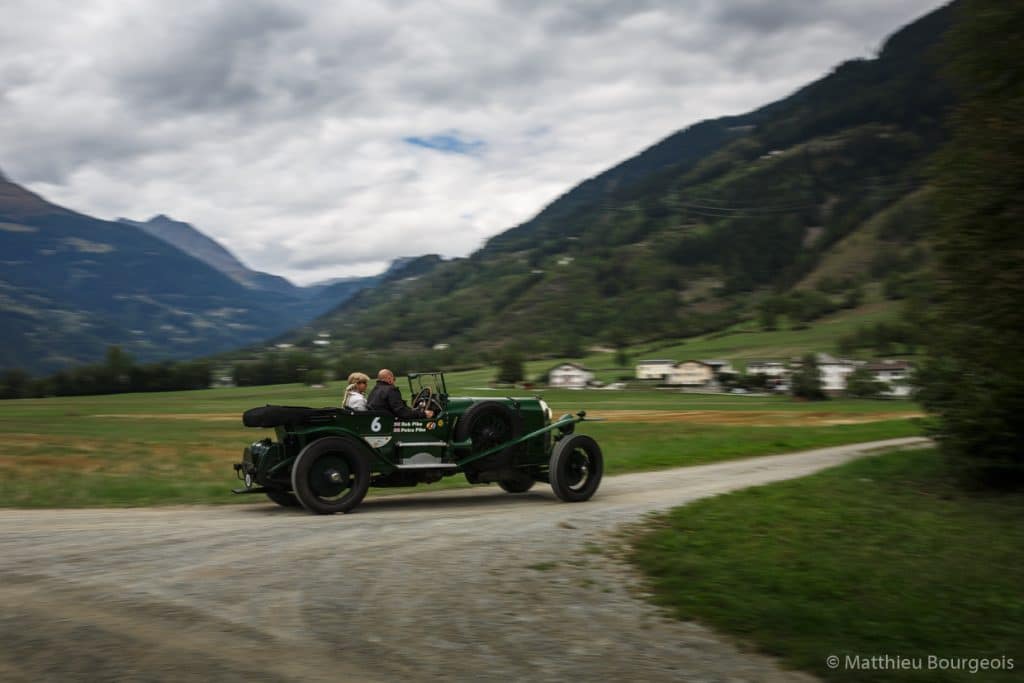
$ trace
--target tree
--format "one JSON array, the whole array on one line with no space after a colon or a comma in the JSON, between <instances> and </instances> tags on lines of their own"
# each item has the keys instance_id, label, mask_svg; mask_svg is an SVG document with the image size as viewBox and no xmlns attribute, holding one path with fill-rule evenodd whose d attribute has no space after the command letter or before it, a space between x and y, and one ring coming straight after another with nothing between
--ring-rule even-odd
<instances>
[{"instance_id":1,"label":"tree","mask_svg":"<svg viewBox=\"0 0 1024 683\"><path fill-rule=\"evenodd\" d=\"M28 396L31 379L30 375L25 371L18 369L6 370L0 378L0 398L22 398Z\"/></svg>"},{"instance_id":2,"label":"tree","mask_svg":"<svg viewBox=\"0 0 1024 683\"><path fill-rule=\"evenodd\" d=\"M803 357L801 367L794 372L791 377L791 391L793 396L799 398L807 400L825 400L827 397L824 392L819 369L814 354L808 354Z\"/></svg>"},{"instance_id":3,"label":"tree","mask_svg":"<svg viewBox=\"0 0 1024 683\"><path fill-rule=\"evenodd\" d=\"M523 362L521 356L515 352L509 352L500 359L498 375L496 379L497 383L512 384L523 380L524 376Z\"/></svg>"},{"instance_id":4,"label":"tree","mask_svg":"<svg viewBox=\"0 0 1024 683\"><path fill-rule=\"evenodd\" d=\"M873 373L865 367L859 367L847 376L846 383L846 393L850 396L861 398L876 398L880 396L889 388L887 384L876 379Z\"/></svg>"},{"instance_id":5,"label":"tree","mask_svg":"<svg viewBox=\"0 0 1024 683\"><path fill-rule=\"evenodd\" d=\"M303 381L307 386L322 385L325 383L326 371L319 368L313 368L305 370Z\"/></svg>"},{"instance_id":6,"label":"tree","mask_svg":"<svg viewBox=\"0 0 1024 683\"><path fill-rule=\"evenodd\" d=\"M1024 355L1019 352L1024 324L1024 230L1020 230L1024 212L1024 4L985 0L968 0L959 9L959 20L948 36L945 53L961 98L951 118L952 138L931 167L939 220L938 247L941 263L936 279L938 305L931 330L926 362L919 375L920 397L927 409L938 418L934 436L956 471L975 484L1007 487L1024 487L1024 364Z\"/></svg>"}]
</instances>

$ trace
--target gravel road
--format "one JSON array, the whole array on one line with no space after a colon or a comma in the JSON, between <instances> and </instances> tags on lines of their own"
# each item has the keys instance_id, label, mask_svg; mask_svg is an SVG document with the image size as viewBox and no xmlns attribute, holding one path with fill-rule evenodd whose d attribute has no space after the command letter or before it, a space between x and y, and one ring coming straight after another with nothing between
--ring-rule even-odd
<instances>
[{"instance_id":1,"label":"gravel road","mask_svg":"<svg viewBox=\"0 0 1024 683\"><path fill-rule=\"evenodd\" d=\"M590 503L558 503L546 485L516 496L492 487L370 498L355 513L322 518L272 505L131 509L0 511L0 681L319 681L471 680L772 681L809 680L696 624L668 620L641 598L638 578L611 552L594 552L620 543L625 526L648 513L739 488L802 476L880 449L922 443L921 439L894 440L608 478Z\"/></svg>"}]
</instances>

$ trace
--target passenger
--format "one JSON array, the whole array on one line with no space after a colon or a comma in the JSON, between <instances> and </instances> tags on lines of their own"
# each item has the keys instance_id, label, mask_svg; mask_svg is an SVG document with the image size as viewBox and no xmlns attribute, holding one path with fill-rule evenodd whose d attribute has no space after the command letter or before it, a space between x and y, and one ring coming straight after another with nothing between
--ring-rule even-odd
<instances>
[{"instance_id":1,"label":"passenger","mask_svg":"<svg viewBox=\"0 0 1024 683\"><path fill-rule=\"evenodd\" d=\"M369 378L366 374L359 372L352 372L348 378L348 385L345 392L342 406L357 411L367 411L367 402L365 394L368 384Z\"/></svg>"},{"instance_id":2,"label":"passenger","mask_svg":"<svg viewBox=\"0 0 1024 683\"><path fill-rule=\"evenodd\" d=\"M376 411L384 411L392 413L396 417L402 419L412 419L433 418L434 412L428 409L423 410L410 408L401 397L401 391L394 385L395 379L394 375L389 369L381 369L378 374L377 382L368 399L368 409Z\"/></svg>"}]
</instances>

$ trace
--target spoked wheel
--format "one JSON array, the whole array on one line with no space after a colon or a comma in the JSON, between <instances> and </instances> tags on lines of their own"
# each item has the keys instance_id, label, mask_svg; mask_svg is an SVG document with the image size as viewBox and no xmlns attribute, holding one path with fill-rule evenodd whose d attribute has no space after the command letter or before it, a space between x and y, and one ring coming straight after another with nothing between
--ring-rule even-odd
<instances>
[{"instance_id":1,"label":"spoked wheel","mask_svg":"<svg viewBox=\"0 0 1024 683\"><path fill-rule=\"evenodd\" d=\"M575 434L564 437L556 445L549 464L549 478L553 491L558 498L567 502L582 502L593 496L599 486L603 472L603 455L596 441L589 436Z\"/></svg>"},{"instance_id":2,"label":"spoked wheel","mask_svg":"<svg viewBox=\"0 0 1024 683\"><path fill-rule=\"evenodd\" d=\"M292 482L295 495L304 508L316 514L331 514L349 511L360 503L367 493L370 477L369 457L359 443L348 439L331 437L317 440L305 447L295 461L292 471Z\"/></svg>"},{"instance_id":3,"label":"spoked wheel","mask_svg":"<svg viewBox=\"0 0 1024 683\"><path fill-rule=\"evenodd\" d=\"M301 505L294 494L286 491L278 491L268 490L266 493L267 497L272 501L283 507L298 507Z\"/></svg>"}]
</instances>

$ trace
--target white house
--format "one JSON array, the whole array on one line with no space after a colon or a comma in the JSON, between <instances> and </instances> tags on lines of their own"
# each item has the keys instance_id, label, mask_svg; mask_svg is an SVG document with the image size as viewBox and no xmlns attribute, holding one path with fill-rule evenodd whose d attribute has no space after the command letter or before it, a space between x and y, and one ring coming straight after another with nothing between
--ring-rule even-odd
<instances>
[{"instance_id":1,"label":"white house","mask_svg":"<svg viewBox=\"0 0 1024 683\"><path fill-rule=\"evenodd\" d=\"M640 360L636 366L636 378L642 380L664 380L672 370L676 364L676 360L660 359Z\"/></svg>"},{"instance_id":2,"label":"white house","mask_svg":"<svg viewBox=\"0 0 1024 683\"><path fill-rule=\"evenodd\" d=\"M765 375L771 378L780 378L788 376L790 372L785 363L778 361L752 361L747 363L746 370L747 374L752 375Z\"/></svg>"},{"instance_id":3,"label":"white house","mask_svg":"<svg viewBox=\"0 0 1024 683\"><path fill-rule=\"evenodd\" d=\"M906 361L892 360L885 360L880 362L870 363L865 367L872 373L875 380L886 384L889 388L882 393L886 396L900 398L908 397L911 393L911 386L909 381L912 370L912 365Z\"/></svg>"},{"instance_id":4,"label":"white house","mask_svg":"<svg viewBox=\"0 0 1024 683\"><path fill-rule=\"evenodd\" d=\"M702 362L711 367L716 376L722 374L735 374L735 370L731 365L730 361L724 360L703 360Z\"/></svg>"},{"instance_id":5,"label":"white house","mask_svg":"<svg viewBox=\"0 0 1024 683\"><path fill-rule=\"evenodd\" d=\"M594 373L582 366L574 363L565 363L556 367L549 371L548 382L549 386L553 387L568 388L585 388L594 378Z\"/></svg>"},{"instance_id":6,"label":"white house","mask_svg":"<svg viewBox=\"0 0 1024 683\"><path fill-rule=\"evenodd\" d=\"M675 365L664 380L666 384L677 386L705 386L711 383L715 376L714 368L706 362L694 360L690 360Z\"/></svg>"},{"instance_id":7,"label":"white house","mask_svg":"<svg viewBox=\"0 0 1024 683\"><path fill-rule=\"evenodd\" d=\"M825 353L817 353L816 357L823 390L828 393L838 393L846 390L846 379L848 375L857 369L858 365L855 361L835 358Z\"/></svg>"}]
</instances>

